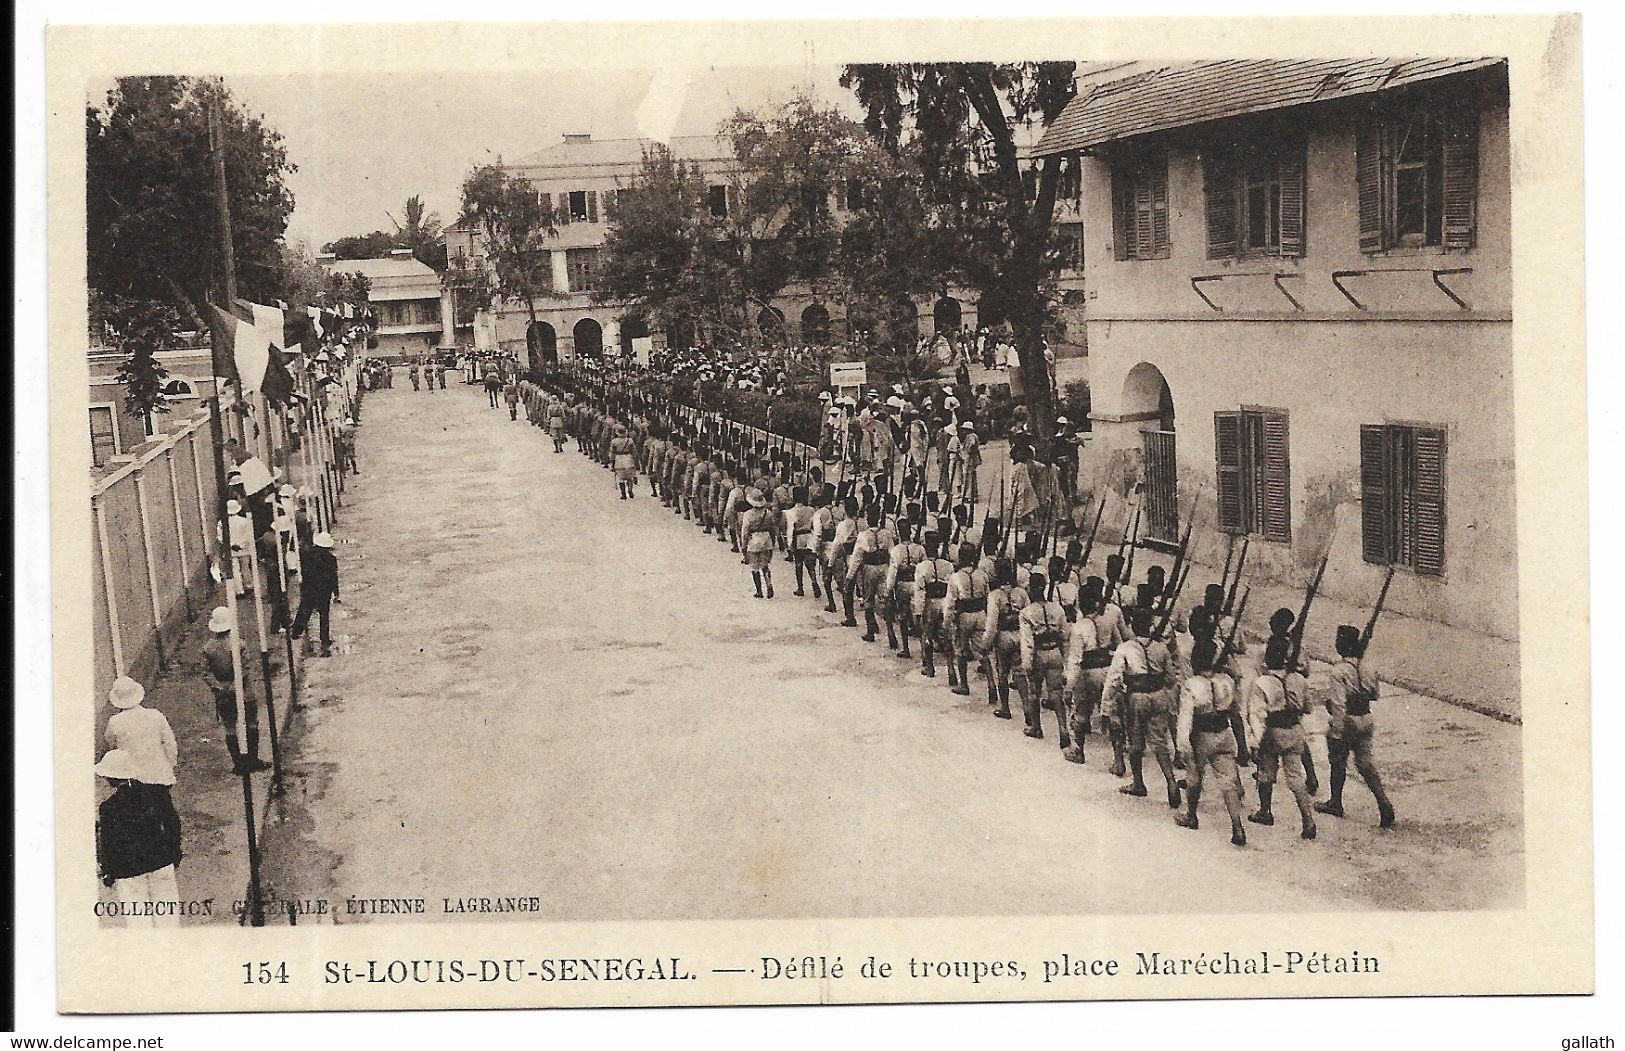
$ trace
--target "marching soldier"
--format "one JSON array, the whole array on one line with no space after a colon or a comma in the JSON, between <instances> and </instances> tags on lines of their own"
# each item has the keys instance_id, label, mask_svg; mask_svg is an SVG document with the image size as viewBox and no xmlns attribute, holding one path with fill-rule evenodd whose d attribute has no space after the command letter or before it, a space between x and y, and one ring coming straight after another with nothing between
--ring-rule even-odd
<instances>
[{"instance_id":1,"label":"marching soldier","mask_svg":"<svg viewBox=\"0 0 1625 1051\"><path fill-rule=\"evenodd\" d=\"M1284 768L1288 788L1297 804L1302 822L1301 838L1316 839L1316 828L1302 763L1303 750L1302 714L1306 703L1302 678L1287 669L1291 642L1283 632L1269 639L1264 652L1265 672L1253 681L1248 714L1251 739L1257 742L1256 751L1259 809L1247 819L1261 825L1274 825L1271 805L1274 786L1279 772Z\"/></svg>"},{"instance_id":2,"label":"marching soldier","mask_svg":"<svg viewBox=\"0 0 1625 1051\"><path fill-rule=\"evenodd\" d=\"M739 526L740 540L745 562L750 568L755 588L755 597L762 598L765 583L765 597L770 599L774 597L771 575L771 560L776 546L777 516L766 497L757 488L751 488L745 495L746 510L740 515Z\"/></svg>"},{"instance_id":3,"label":"marching soldier","mask_svg":"<svg viewBox=\"0 0 1625 1051\"><path fill-rule=\"evenodd\" d=\"M609 448L613 461L613 468L620 499L625 500L634 498L637 486L637 464L635 452L635 444L624 424L616 424L615 429L615 437L610 441Z\"/></svg>"},{"instance_id":4,"label":"marching soldier","mask_svg":"<svg viewBox=\"0 0 1625 1051\"><path fill-rule=\"evenodd\" d=\"M1169 746L1171 733L1170 720L1171 659L1165 644L1151 639L1153 617L1149 605L1137 606L1128 617L1133 637L1118 646L1108 678L1115 672L1123 689L1122 712L1126 724L1127 750L1132 783L1119 789L1124 794L1141 797L1149 794L1142 775L1145 752L1150 749L1165 779L1169 807L1178 808L1181 798L1175 780Z\"/></svg>"},{"instance_id":5,"label":"marching soldier","mask_svg":"<svg viewBox=\"0 0 1625 1051\"><path fill-rule=\"evenodd\" d=\"M925 545L911 539L913 523L904 518L898 518L896 527L898 542L889 549L889 563L883 592L887 596L886 611L888 637L891 641L897 631L901 633L901 648L897 657L910 660L909 640L911 629L915 628L914 599L918 585L917 568L928 558Z\"/></svg>"},{"instance_id":6,"label":"marching soldier","mask_svg":"<svg viewBox=\"0 0 1625 1051\"><path fill-rule=\"evenodd\" d=\"M1022 676L1026 684L1022 697L1026 736L1038 739L1043 738L1042 715L1046 701L1057 710L1063 750L1070 745L1066 728L1067 714L1062 703L1065 661L1066 619L1060 604L1045 597L1049 583L1043 574L1034 572L1028 578L1028 601L1019 614L1020 655Z\"/></svg>"},{"instance_id":7,"label":"marching soldier","mask_svg":"<svg viewBox=\"0 0 1625 1051\"><path fill-rule=\"evenodd\" d=\"M886 525L887 517L884 505L878 502L866 517L868 524L857 535L848 565L849 589L855 583L864 608L866 632L862 639L866 642L874 642L878 635L877 613L886 612L885 583L890 562L890 550L896 542L896 534ZM897 647L894 633L888 640L892 649Z\"/></svg>"},{"instance_id":8,"label":"marching soldier","mask_svg":"<svg viewBox=\"0 0 1625 1051\"><path fill-rule=\"evenodd\" d=\"M1194 830L1198 828L1197 807L1204 783L1204 770L1211 768L1231 821L1231 843L1245 847L1246 837L1242 821L1235 739L1230 727L1236 703L1232 682L1214 668L1217 646L1211 638L1197 638L1190 655L1192 674L1182 683L1176 733L1176 747L1186 755L1186 814L1174 817L1177 824Z\"/></svg>"},{"instance_id":9,"label":"marching soldier","mask_svg":"<svg viewBox=\"0 0 1625 1051\"><path fill-rule=\"evenodd\" d=\"M988 674L989 703L997 706L993 714L1000 719L1012 719L1009 703L1012 673L1015 672L1015 684L1025 712L1027 703L1024 678L1020 666L1020 612L1029 600L1027 592L1015 584L1015 565L1009 559L999 559L996 564L992 589L988 592L981 645Z\"/></svg>"},{"instance_id":10,"label":"marching soldier","mask_svg":"<svg viewBox=\"0 0 1625 1051\"><path fill-rule=\"evenodd\" d=\"M553 443L555 453L563 453L566 437L566 415L564 403L554 398L549 403L547 410L547 427Z\"/></svg>"},{"instance_id":11,"label":"marching soldier","mask_svg":"<svg viewBox=\"0 0 1625 1051\"><path fill-rule=\"evenodd\" d=\"M911 607L912 615L920 633L923 676L935 677L935 653L940 649L948 659L948 678L951 689L958 686L957 666L952 653L945 628L949 609L948 596L950 582L954 571L951 563L942 557L943 537L938 531L928 529L923 535L923 546L927 556L917 569Z\"/></svg>"},{"instance_id":12,"label":"marching soldier","mask_svg":"<svg viewBox=\"0 0 1625 1051\"><path fill-rule=\"evenodd\" d=\"M954 655L958 670L958 684L952 691L966 697L970 694L968 668L971 658L982 659L980 640L992 585L992 576L978 564L981 551L977 543L962 542L958 552L958 569L950 579L947 611L952 619L952 636ZM996 699L994 681L989 674L990 704Z\"/></svg>"},{"instance_id":13,"label":"marching soldier","mask_svg":"<svg viewBox=\"0 0 1625 1051\"><path fill-rule=\"evenodd\" d=\"M1081 764L1086 762L1084 744L1089 732L1091 716L1101 702L1108 669L1111 665L1116 640L1104 614L1103 580L1098 577L1089 577L1078 596L1078 613L1073 623L1067 649L1067 668L1062 699L1071 706L1072 716L1071 724L1072 746L1063 754L1067 760ZM1121 762L1121 735L1113 735L1114 748Z\"/></svg>"},{"instance_id":14,"label":"marching soldier","mask_svg":"<svg viewBox=\"0 0 1625 1051\"><path fill-rule=\"evenodd\" d=\"M1379 694L1379 679L1363 667L1366 645L1359 628L1342 624L1336 629L1335 644L1339 659L1330 672L1335 687L1331 701L1328 734L1330 776L1330 800L1315 805L1318 812L1337 817L1344 817L1342 798L1350 756L1354 759L1355 768L1376 800L1379 812L1379 827L1386 829L1394 825L1396 816L1374 761L1374 742L1375 724L1371 709Z\"/></svg>"},{"instance_id":15,"label":"marching soldier","mask_svg":"<svg viewBox=\"0 0 1625 1051\"><path fill-rule=\"evenodd\" d=\"M789 557L793 563L796 581L795 596L805 596L805 578L810 576L814 598L821 597L818 576L818 569L815 537L813 529L814 509L808 505L808 492L805 485L798 485L790 491L790 506L784 513Z\"/></svg>"}]
</instances>

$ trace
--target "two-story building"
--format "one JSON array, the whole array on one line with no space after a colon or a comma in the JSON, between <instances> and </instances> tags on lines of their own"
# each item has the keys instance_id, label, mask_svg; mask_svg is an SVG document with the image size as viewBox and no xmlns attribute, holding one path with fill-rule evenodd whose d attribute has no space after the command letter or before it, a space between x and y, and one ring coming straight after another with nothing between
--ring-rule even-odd
<instances>
[{"instance_id":1,"label":"two-story building","mask_svg":"<svg viewBox=\"0 0 1625 1051\"><path fill-rule=\"evenodd\" d=\"M1517 638L1507 67L1504 60L1371 58L1354 60L1255 60L1117 65L1080 77L1079 95L1044 135L1034 154L1071 156L1079 172L1088 360L1095 436L1084 468L1120 494L1144 481L1147 533L1171 541L1196 502L1204 556L1222 562L1226 535L1250 537L1249 574L1300 582L1330 546L1327 593L1369 603L1391 563L1399 567L1388 601L1390 609L1509 639Z\"/></svg>"},{"instance_id":2,"label":"two-story building","mask_svg":"<svg viewBox=\"0 0 1625 1051\"><path fill-rule=\"evenodd\" d=\"M523 303L503 302L497 311L481 311L460 339L481 346L495 345L524 354L537 363L610 352L631 355L635 337L650 337L655 347L688 345L693 333L654 331L623 304L594 302L592 293L606 238L609 211L615 194L633 184L652 140L641 138L595 139L589 134L565 134L562 141L505 166L509 174L525 179L551 203L559 231L547 242L551 266L551 289L535 302L535 323ZM850 335L846 304L794 285L756 307L753 324L762 343L826 344L844 342ZM730 142L725 136L676 136L668 144L675 157L697 168L706 181L706 205L717 218L726 218L737 206L737 165ZM964 324L976 325L977 310L951 288L945 294L902 305L913 312L920 334L956 331ZM447 229L447 251L454 275L481 258L481 236L471 225L460 221ZM854 203L837 191L829 202L838 222Z\"/></svg>"},{"instance_id":3,"label":"two-story building","mask_svg":"<svg viewBox=\"0 0 1625 1051\"><path fill-rule=\"evenodd\" d=\"M438 347L455 345L450 291L444 288L437 272L414 257L410 249L396 249L387 258L339 260L324 255L322 262L330 273L360 273L370 281L369 300L377 319L377 349L368 352L376 356L403 359L420 357L434 352Z\"/></svg>"}]
</instances>

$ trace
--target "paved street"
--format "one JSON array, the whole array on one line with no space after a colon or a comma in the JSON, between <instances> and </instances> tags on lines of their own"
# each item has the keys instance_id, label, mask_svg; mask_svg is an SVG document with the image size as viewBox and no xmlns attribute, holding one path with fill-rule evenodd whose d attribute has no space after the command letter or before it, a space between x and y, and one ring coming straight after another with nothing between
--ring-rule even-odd
<instances>
[{"instance_id":1,"label":"paved street","mask_svg":"<svg viewBox=\"0 0 1625 1051\"><path fill-rule=\"evenodd\" d=\"M268 874L280 895L426 897L434 920L443 896L539 895L542 918L563 920L833 917L1131 912L1503 908L1523 901L1519 729L1424 697L1384 694L1380 758L1401 817L1399 829L1379 833L1371 799L1351 776L1347 821L1322 817L1320 841L1301 843L1289 797L1274 829L1250 828L1249 848L1232 848L1217 793L1204 797L1200 832L1175 828L1163 803L1119 796L1098 736L1088 767L1062 762L1054 740L1028 741L1014 724L991 719L979 686L967 699L839 624L778 571L779 598L757 601L737 556L645 495L620 502L608 473L570 448L556 456L541 430L487 407L484 391L453 382L447 392L415 393L405 383L368 395L359 446L362 471L339 533L343 601L334 633L345 637L331 661L312 660L304 711L292 736L290 792L266 841Z\"/></svg>"}]
</instances>

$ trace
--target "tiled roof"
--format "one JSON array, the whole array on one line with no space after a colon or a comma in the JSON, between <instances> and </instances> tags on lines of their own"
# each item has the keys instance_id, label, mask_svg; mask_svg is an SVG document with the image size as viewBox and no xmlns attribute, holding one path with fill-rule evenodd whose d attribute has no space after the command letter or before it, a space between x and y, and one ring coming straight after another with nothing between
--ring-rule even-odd
<instances>
[{"instance_id":1,"label":"tiled roof","mask_svg":"<svg viewBox=\"0 0 1625 1051\"><path fill-rule=\"evenodd\" d=\"M1397 88L1404 85L1504 63L1504 58L1383 58L1358 59L1220 60L1159 65L1144 63L1106 67L1080 76L1079 94L1047 130L1034 153L1039 156L1079 150L1130 137L1245 114L1302 105Z\"/></svg>"},{"instance_id":2,"label":"tiled roof","mask_svg":"<svg viewBox=\"0 0 1625 1051\"><path fill-rule=\"evenodd\" d=\"M641 163L644 152L655 140L642 137L582 140L570 138L508 163L506 167L561 166L634 165ZM725 137L706 135L674 136L667 144L675 155L686 160L726 160L732 157L731 143Z\"/></svg>"},{"instance_id":3,"label":"tiled roof","mask_svg":"<svg viewBox=\"0 0 1625 1051\"><path fill-rule=\"evenodd\" d=\"M344 260L328 260L323 263L331 273L361 273L371 281L385 279L424 278L430 280L439 280L434 270L412 256L396 256L383 258Z\"/></svg>"}]
</instances>

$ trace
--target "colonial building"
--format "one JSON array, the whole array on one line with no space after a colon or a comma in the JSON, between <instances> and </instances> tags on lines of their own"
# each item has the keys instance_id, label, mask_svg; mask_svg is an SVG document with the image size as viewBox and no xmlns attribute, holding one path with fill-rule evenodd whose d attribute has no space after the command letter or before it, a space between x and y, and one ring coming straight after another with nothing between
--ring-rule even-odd
<instances>
[{"instance_id":1,"label":"colonial building","mask_svg":"<svg viewBox=\"0 0 1625 1051\"><path fill-rule=\"evenodd\" d=\"M340 260L324 257L323 262L330 273L361 273L370 283L369 300L377 317L377 348L368 353L398 359L418 357L434 352L439 346L455 346L450 292L443 288L439 273L414 257L410 249L396 249L387 258Z\"/></svg>"},{"instance_id":2,"label":"colonial building","mask_svg":"<svg viewBox=\"0 0 1625 1051\"><path fill-rule=\"evenodd\" d=\"M89 379L89 427L93 467L104 467L152 437L170 419L189 417L214 390L212 364L207 333L181 333L177 349L159 352L154 356L166 375L162 390L168 411L147 417L125 410L125 389L117 374L126 355L113 348L93 344L88 351Z\"/></svg>"},{"instance_id":3,"label":"colonial building","mask_svg":"<svg viewBox=\"0 0 1625 1051\"><path fill-rule=\"evenodd\" d=\"M549 200L558 223L558 233L548 241L551 265L551 290L535 302L536 320L533 325L524 303L504 302L498 311L480 311L456 334L459 341L479 346L496 345L529 355L529 361L569 360L577 354L632 353L634 339L647 336L656 347L684 344L689 334L653 330L624 305L594 302L592 293L606 238L609 208L614 195L632 184L652 140L636 138L598 140L587 134L566 134L561 142L507 165L508 173L525 179ZM794 286L757 307L753 321L756 333L766 345L786 341L810 344L842 343L849 335L845 304ZM730 141L720 136L677 136L668 145L676 157L697 167L706 180L706 206L720 219L736 206L737 171ZM977 310L950 289L945 295L908 304L923 335L956 330L963 324L976 324ZM453 275L469 270L481 256L479 232L461 221L447 228L447 249ZM838 221L851 204L838 192L830 203Z\"/></svg>"},{"instance_id":4,"label":"colonial building","mask_svg":"<svg viewBox=\"0 0 1625 1051\"><path fill-rule=\"evenodd\" d=\"M1196 502L1207 556L1222 562L1225 534L1250 536L1249 574L1301 582L1330 544L1327 593L1369 603L1390 564L1398 566L1389 608L1508 639L1517 637L1507 69L1500 59L1377 59L1130 64L1090 70L1080 80L1078 96L1044 135L1034 155L1074 157L1080 184L1086 335L1095 434L1085 467L1119 492L1145 481L1148 533L1172 541Z\"/></svg>"}]
</instances>

